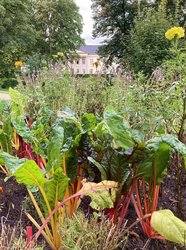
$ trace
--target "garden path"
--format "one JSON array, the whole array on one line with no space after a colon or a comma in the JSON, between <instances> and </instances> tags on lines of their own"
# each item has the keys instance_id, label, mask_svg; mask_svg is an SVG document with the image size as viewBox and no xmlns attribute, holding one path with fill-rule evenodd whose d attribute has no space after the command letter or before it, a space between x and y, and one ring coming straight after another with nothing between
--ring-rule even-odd
<instances>
[{"instance_id":1,"label":"garden path","mask_svg":"<svg viewBox=\"0 0 186 250\"><path fill-rule=\"evenodd\" d=\"M4 93L0 93L0 100L10 100L10 98L9 94Z\"/></svg>"}]
</instances>

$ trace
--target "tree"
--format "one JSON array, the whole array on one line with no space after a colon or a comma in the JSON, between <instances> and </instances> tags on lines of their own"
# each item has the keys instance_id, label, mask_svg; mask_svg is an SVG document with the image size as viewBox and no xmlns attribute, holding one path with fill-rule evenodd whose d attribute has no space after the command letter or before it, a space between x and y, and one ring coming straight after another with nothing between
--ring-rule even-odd
<instances>
[{"instance_id":1,"label":"tree","mask_svg":"<svg viewBox=\"0 0 186 250\"><path fill-rule=\"evenodd\" d=\"M111 63L115 57L118 61L126 66L126 58L131 52L131 42L133 43L133 47L137 50L140 48L137 43L137 39L140 39L140 43L143 43L142 35L145 35L145 29L143 29L143 26L137 25L136 17L140 25L146 25L145 21L151 17L147 14L149 10L160 11L158 12L162 14L158 17L161 20L157 20L157 24L159 23L161 31L163 31L167 28L168 16L172 15L176 23L183 23L184 19L183 12L184 12L185 0L116 0L92 0L93 4L92 3L93 17L95 22L94 26L93 35L94 37L105 36L106 38L103 45L100 48L99 53L100 55L108 58L108 63ZM161 62L161 58L166 54L165 51L167 47L167 42L162 40L164 35L163 33L156 36L158 27L155 28L156 24L156 20L153 20L152 29L156 32L151 40L152 44L150 44L150 37L146 40L149 48L148 49L150 52L152 46L153 52L148 54L154 56L151 62L148 63L148 67L147 71L150 72L153 67L157 65L157 63ZM163 54L158 53L158 47L155 49L158 54L156 58L154 54L155 52L154 48L156 47L153 44L156 39L156 46L160 46L161 53L164 45L166 45ZM151 28L149 19L147 26L149 33ZM143 52L141 52L141 63L142 65L144 60L143 56ZM157 39L161 37L160 41L164 44L159 43ZM136 38L136 45L134 45L133 39ZM141 48L145 48L145 42L143 45L141 44ZM135 37L134 31L138 33ZM163 24L165 24L165 28L163 30ZM138 53L137 58L139 55L139 51L136 51ZM137 30L139 27L139 33ZM158 10L161 8L161 11ZM135 58L133 55L133 59Z\"/></svg>"},{"instance_id":2,"label":"tree","mask_svg":"<svg viewBox=\"0 0 186 250\"><path fill-rule=\"evenodd\" d=\"M22 59L29 58L33 61L33 57L38 59L43 57L48 60L51 56L57 52L65 52L74 51L77 47L83 43L83 41L80 36L82 29L82 19L77 6L73 0L1 0L0 5L0 79L1 83L5 81L5 85L7 86L7 78L9 78L8 82L10 82L10 77L15 83L15 61Z\"/></svg>"},{"instance_id":3,"label":"tree","mask_svg":"<svg viewBox=\"0 0 186 250\"><path fill-rule=\"evenodd\" d=\"M179 23L180 26L184 26L184 25L186 21L186 1L184 0L154 0L154 3L156 7L156 11L158 9L160 5L162 5L166 12L166 14L173 16L175 20Z\"/></svg>"},{"instance_id":4,"label":"tree","mask_svg":"<svg viewBox=\"0 0 186 250\"><path fill-rule=\"evenodd\" d=\"M127 42L129 38L130 31L133 25L134 19L137 15L140 9L139 1L134 0L128 1L130 0L92 0L93 4L92 5L94 24L93 36L96 37L103 36L107 37L105 41L105 45L102 46L100 50L100 54L105 56L105 55L109 57L109 62L111 62L114 57L119 58L119 59L124 57L127 51ZM142 1L140 6L144 6L144 2Z\"/></svg>"},{"instance_id":5,"label":"tree","mask_svg":"<svg viewBox=\"0 0 186 250\"><path fill-rule=\"evenodd\" d=\"M45 0L33 0L32 10L34 25L38 34L37 45L38 51L43 55L50 56L58 52L65 52L74 51L78 46L82 45L83 41L80 36L82 29L82 18L80 14L79 15L79 10L77 6L73 0L49 0L51 1Z\"/></svg>"},{"instance_id":6,"label":"tree","mask_svg":"<svg viewBox=\"0 0 186 250\"><path fill-rule=\"evenodd\" d=\"M14 77L15 64L14 66L15 61L19 59L28 53L32 48L36 41L35 38L35 33L34 29L30 20L29 1L27 0L24 1L20 0L1 0L0 5L0 72L1 84L6 86L7 82L7 78L10 78L15 82ZM8 80L10 83L10 79Z\"/></svg>"},{"instance_id":7,"label":"tree","mask_svg":"<svg viewBox=\"0 0 186 250\"><path fill-rule=\"evenodd\" d=\"M137 72L141 71L146 74L151 74L156 67L161 65L162 61L170 57L170 53L169 49L170 47L170 43L165 37L165 33L171 25L171 21L167 18L160 12L153 11L149 11L146 17L136 18L134 27L131 32L131 40L129 48L128 47L129 52L127 56L128 61L131 66L131 69ZM126 61L126 56L125 59Z\"/></svg>"}]
</instances>

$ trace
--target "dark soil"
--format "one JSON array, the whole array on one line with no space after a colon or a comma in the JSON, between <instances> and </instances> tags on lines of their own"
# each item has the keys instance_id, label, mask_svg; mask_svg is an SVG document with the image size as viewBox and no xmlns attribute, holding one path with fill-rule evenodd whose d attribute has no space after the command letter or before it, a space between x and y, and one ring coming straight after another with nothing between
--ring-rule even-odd
<instances>
[{"instance_id":1,"label":"dark soil","mask_svg":"<svg viewBox=\"0 0 186 250\"><path fill-rule=\"evenodd\" d=\"M3 192L0 193L0 214L1 220L6 221L6 225L15 226L19 223L24 229L27 226L32 224L28 219L24 213L22 209L24 203L27 196L27 192L26 188L22 185L17 184L13 178L4 183L5 174L0 174L0 185L3 189ZM181 211L178 211L177 180L177 172L173 161L168 170L168 174L165 178L161 188L160 196L159 201L159 209L171 209L172 212L180 218L184 220L186 219L186 175L185 170L182 170L181 179L182 207ZM131 233L128 238L127 244L125 249L128 250L165 250L186 250L186 247L175 245L169 242L157 240L152 240L147 238L143 233L141 229L140 224L137 224L135 228L133 228L134 233ZM129 211L127 217L132 218L134 222L137 216L132 205L129 205ZM131 222L129 219L129 226ZM29 209L32 210L32 208Z\"/></svg>"},{"instance_id":2,"label":"dark soil","mask_svg":"<svg viewBox=\"0 0 186 250\"><path fill-rule=\"evenodd\" d=\"M5 175L4 174L0 174L0 188L1 186L3 190L4 191L0 193L0 213L1 221L5 222L6 220L6 224L11 226L15 226L19 223L25 229L27 225L31 225L30 224L26 216L22 210L22 204L26 197L27 193L25 186L17 184L15 180L12 177L10 180L4 181L5 177Z\"/></svg>"}]
</instances>

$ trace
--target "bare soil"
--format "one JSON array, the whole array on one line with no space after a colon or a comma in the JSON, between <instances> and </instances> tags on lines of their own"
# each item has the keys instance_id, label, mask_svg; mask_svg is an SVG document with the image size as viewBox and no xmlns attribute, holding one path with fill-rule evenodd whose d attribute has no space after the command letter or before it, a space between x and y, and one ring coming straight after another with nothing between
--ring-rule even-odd
<instances>
[{"instance_id":1,"label":"bare soil","mask_svg":"<svg viewBox=\"0 0 186 250\"><path fill-rule=\"evenodd\" d=\"M0 185L3 188L3 192L0 193L0 217L6 219L6 223L11 226L14 226L21 223L22 227L26 229L26 226L31 225L31 223L26 216L22 208L24 203L27 196L27 192L26 188L22 185L17 184L13 178L4 183L5 174L0 174ZM174 164L171 164L168 170L168 175L165 177L164 182L161 188L161 192L159 202L159 209L169 209L173 212L179 217L185 220L186 218L186 175L185 170L182 171L181 180L182 203L182 207L181 211L182 212L178 211L177 180L177 172L175 168ZM156 240L148 239L142 232L140 224L137 224L135 228L133 228L133 233L129 235L125 249L130 250L182 250L186 249L185 247L165 241ZM131 221L135 221L137 216L132 205L130 205L127 217L129 220L129 226ZM33 207L30 207L31 212Z\"/></svg>"}]
</instances>

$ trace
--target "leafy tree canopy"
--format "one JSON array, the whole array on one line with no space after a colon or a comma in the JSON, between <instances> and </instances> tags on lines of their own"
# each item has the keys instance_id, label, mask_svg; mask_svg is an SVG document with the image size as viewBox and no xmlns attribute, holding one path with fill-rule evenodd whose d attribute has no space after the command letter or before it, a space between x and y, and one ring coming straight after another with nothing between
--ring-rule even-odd
<instances>
[{"instance_id":1,"label":"leafy tree canopy","mask_svg":"<svg viewBox=\"0 0 186 250\"><path fill-rule=\"evenodd\" d=\"M17 60L28 53L36 42L35 37L35 32L30 19L29 4L28 0L23 1L19 0L1 0L0 5L0 77L2 82L7 80L5 78L14 78L14 66L15 60Z\"/></svg>"},{"instance_id":2,"label":"leafy tree canopy","mask_svg":"<svg viewBox=\"0 0 186 250\"><path fill-rule=\"evenodd\" d=\"M137 74L137 72L141 71L146 74L151 74L156 67L161 65L162 61L169 57L170 53L169 49L170 47L170 43L165 37L165 33L171 25L171 21L166 18L159 12L153 11L149 11L146 17L136 18L134 27L131 32L130 44L128 47L129 52L126 56L124 60L127 58L132 70L134 70Z\"/></svg>"},{"instance_id":3,"label":"leafy tree canopy","mask_svg":"<svg viewBox=\"0 0 186 250\"><path fill-rule=\"evenodd\" d=\"M100 54L109 56L109 61L112 61L113 57L122 58L126 53L126 48L127 50L126 41L128 38L130 33L130 29L131 29L133 25L134 19L137 15L139 8L138 1L134 0L128 1L130 0L92 0L93 4L92 3L93 17L95 22L94 26L93 35L95 37L104 36L108 38L105 41L105 45L103 45L100 51ZM141 6L145 6L145 2L142 1Z\"/></svg>"},{"instance_id":4,"label":"leafy tree canopy","mask_svg":"<svg viewBox=\"0 0 186 250\"><path fill-rule=\"evenodd\" d=\"M51 58L51 55L61 51L64 52L73 51L83 42L80 36L82 29L82 19L77 6L73 0L1 0L0 3L0 76L1 82L8 78L14 78L15 66L15 61L33 55L38 55L46 59Z\"/></svg>"},{"instance_id":5,"label":"leafy tree canopy","mask_svg":"<svg viewBox=\"0 0 186 250\"><path fill-rule=\"evenodd\" d=\"M54 53L61 51L66 52L75 50L77 47L83 43L83 41L80 36L82 29L82 19L79 13L79 9L73 0L50 0L52 1L44 0L34 0L32 6L32 10L33 22L35 27L38 34L37 45L38 50L43 54L51 56Z\"/></svg>"},{"instance_id":6,"label":"leafy tree canopy","mask_svg":"<svg viewBox=\"0 0 186 250\"><path fill-rule=\"evenodd\" d=\"M110 63L116 58L120 63L125 64L130 53L134 54L130 58L135 64L135 70L142 70L149 73L156 65L162 62L162 58L167 54L166 51L168 47L168 43L164 37L164 33L160 34L160 32L163 32L172 25L171 24L169 16L173 16L174 21L174 25L183 22L185 17L183 16L185 1L181 0L146 0L142 1L130 0L92 0L93 17L95 22L93 33L94 37L105 36L106 38L103 45L100 48L99 52L101 56L108 57L108 63ZM152 10L159 13L155 18L158 18L158 20L153 19L153 16L148 14ZM145 60L148 61L147 65L143 65ZM131 46L135 50L131 51ZM138 32L135 36L134 32ZM143 57L147 55L147 59ZM160 28L158 31L158 24ZM134 62L137 57L138 60ZM135 56L134 53L138 53ZM146 27L148 31L146 32Z\"/></svg>"}]
</instances>

